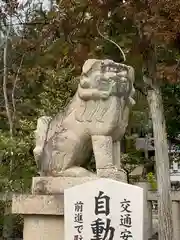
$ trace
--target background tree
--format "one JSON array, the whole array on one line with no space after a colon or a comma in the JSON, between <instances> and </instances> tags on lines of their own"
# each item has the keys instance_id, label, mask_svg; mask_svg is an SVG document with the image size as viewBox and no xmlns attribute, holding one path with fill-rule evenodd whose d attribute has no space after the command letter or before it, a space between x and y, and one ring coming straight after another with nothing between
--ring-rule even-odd
<instances>
[{"instance_id":1,"label":"background tree","mask_svg":"<svg viewBox=\"0 0 180 240\"><path fill-rule=\"evenodd\" d=\"M51 4L51 8L43 8L42 4L31 5L30 1L23 5L13 1L13 19L10 38L8 44L7 62L4 69L3 54L4 45L0 49L0 78L1 84L6 74L6 88L9 105L9 111L13 120L13 141L10 137L8 119L3 91L3 84L0 85L0 158L1 162L0 173L1 180L0 185L2 191L27 191L31 184L31 179L37 172L32 153L34 145L34 132L37 118L42 115L54 115L67 104L76 90L79 76L82 65L87 58L109 58L122 63L122 56L115 46L99 36L97 29L97 22L103 35L107 36L122 47L127 57L126 63L133 66L136 71L135 94L136 105L133 109L130 118L129 126L125 137L127 158L132 167L145 162L143 158L139 161L139 154L133 147L129 147L129 142L134 141L133 132L143 136L152 130L149 124L149 118L148 101L150 105L152 97L156 97L161 105L163 99L167 124L168 136L178 143L179 127L179 105L178 98L179 94L178 73L179 44L178 35L179 23L177 11L179 7L178 1L165 1L161 0L157 2L151 1L119 1L115 0L103 1L94 0L90 1L72 1L64 0ZM0 12L1 20L1 40L0 44L4 42L8 25L6 21L10 19L10 4L5 0ZM171 228L167 213L170 200L160 207L160 214L166 213L160 222L161 227L160 232L165 228L170 230L167 236L160 234L165 239L171 239ZM165 157L158 157L157 162L163 166L163 171L168 172L168 163L166 135L158 135L156 145L160 143L160 137L163 137L163 144L158 149L165 147L166 151L161 151L161 155L165 153ZM167 189L169 182L160 183L158 177L159 187L162 198L169 199L169 193ZM150 81L143 83L143 75ZM164 123L162 111L160 111L161 116ZM162 93L162 100L158 93ZM10 169L10 162L14 163ZM89 167L93 168L93 161ZM156 112L152 116L157 117ZM157 133L157 128L153 131ZM4 72L7 66L5 75Z\"/></svg>"}]
</instances>

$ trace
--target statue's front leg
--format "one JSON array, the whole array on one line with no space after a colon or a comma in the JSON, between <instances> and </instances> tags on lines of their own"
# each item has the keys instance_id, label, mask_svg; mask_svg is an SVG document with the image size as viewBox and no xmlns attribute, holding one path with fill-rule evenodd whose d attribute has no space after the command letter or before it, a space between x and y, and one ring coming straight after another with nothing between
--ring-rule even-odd
<instances>
[{"instance_id":1,"label":"statue's front leg","mask_svg":"<svg viewBox=\"0 0 180 240\"><path fill-rule=\"evenodd\" d=\"M115 141L113 144L113 156L114 164L117 168L118 169L122 168L121 167L121 163L120 159L121 155L120 142L121 141Z\"/></svg>"},{"instance_id":2,"label":"statue's front leg","mask_svg":"<svg viewBox=\"0 0 180 240\"><path fill-rule=\"evenodd\" d=\"M120 154L120 148L118 152L118 143L114 145L113 141L111 136L107 136L95 135L96 136L92 136L92 141L93 149L95 157L97 176L101 177L110 178L116 180L125 182L127 181L126 174L123 169L120 168L120 158L119 160Z\"/></svg>"},{"instance_id":3,"label":"statue's front leg","mask_svg":"<svg viewBox=\"0 0 180 240\"><path fill-rule=\"evenodd\" d=\"M111 136L107 136L95 135L92 137L93 153L94 151L96 165L97 175L99 175L99 173L104 171L104 173L108 169L113 167L113 143L112 138Z\"/></svg>"}]
</instances>

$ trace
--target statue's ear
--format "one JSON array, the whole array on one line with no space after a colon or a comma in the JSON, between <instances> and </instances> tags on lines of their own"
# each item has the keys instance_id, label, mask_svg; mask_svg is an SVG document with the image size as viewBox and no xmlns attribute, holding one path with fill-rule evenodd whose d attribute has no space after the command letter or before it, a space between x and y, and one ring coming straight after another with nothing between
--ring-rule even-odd
<instances>
[{"instance_id":1,"label":"statue's ear","mask_svg":"<svg viewBox=\"0 0 180 240\"><path fill-rule=\"evenodd\" d=\"M96 59L88 59L84 64L82 68L82 73L86 74L86 73L90 72L89 71L98 60Z\"/></svg>"}]
</instances>

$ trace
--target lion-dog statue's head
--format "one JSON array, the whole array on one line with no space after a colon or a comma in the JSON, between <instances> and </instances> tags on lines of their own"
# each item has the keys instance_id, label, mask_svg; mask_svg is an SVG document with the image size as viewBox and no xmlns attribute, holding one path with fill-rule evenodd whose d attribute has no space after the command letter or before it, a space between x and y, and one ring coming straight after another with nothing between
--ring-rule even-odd
<instances>
[{"instance_id":1,"label":"lion-dog statue's head","mask_svg":"<svg viewBox=\"0 0 180 240\"><path fill-rule=\"evenodd\" d=\"M118 129L123 128L126 128L128 121L129 111L129 107L135 103L132 97L133 97L135 91L133 86L134 80L134 70L132 67L106 59L106 60L89 59L85 63L82 69L82 73L80 77L78 92L79 99L81 99L81 103L76 114L76 119L87 124L90 129L91 134L111 135L112 131L116 131L118 136L122 130L122 129L118 133Z\"/></svg>"},{"instance_id":2,"label":"lion-dog statue's head","mask_svg":"<svg viewBox=\"0 0 180 240\"><path fill-rule=\"evenodd\" d=\"M78 88L79 95L83 100L102 99L106 100L110 96L124 97L127 99L129 99L132 104L134 103L133 96L135 91L133 86L134 80L134 69L131 67L123 64L117 63L111 60L106 60L89 59L85 63L82 69L82 73L80 78L79 89ZM89 93L92 92L92 94Z\"/></svg>"}]
</instances>

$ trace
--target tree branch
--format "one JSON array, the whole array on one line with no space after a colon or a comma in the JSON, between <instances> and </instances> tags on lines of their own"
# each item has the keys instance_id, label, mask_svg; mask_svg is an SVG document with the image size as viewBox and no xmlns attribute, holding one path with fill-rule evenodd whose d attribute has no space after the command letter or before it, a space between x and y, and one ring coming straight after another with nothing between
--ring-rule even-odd
<instances>
[{"instance_id":1,"label":"tree branch","mask_svg":"<svg viewBox=\"0 0 180 240\"><path fill-rule=\"evenodd\" d=\"M13 113L12 118L12 122L14 123L16 112L16 108L15 95L15 91L17 83L20 70L24 59L25 53L24 53L21 60L19 68L18 68L14 83L13 84L12 94L11 95L12 99Z\"/></svg>"},{"instance_id":2,"label":"tree branch","mask_svg":"<svg viewBox=\"0 0 180 240\"><path fill-rule=\"evenodd\" d=\"M11 115L10 111L8 98L7 93L7 76L8 72L7 63L8 44L8 41L10 33L11 28L10 25L7 31L6 40L4 48L4 54L3 58L4 62L4 68L3 85L3 90L5 105L6 112L8 120L9 126L9 130L11 138L12 138L13 134L13 124Z\"/></svg>"}]
</instances>

